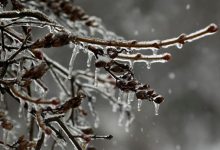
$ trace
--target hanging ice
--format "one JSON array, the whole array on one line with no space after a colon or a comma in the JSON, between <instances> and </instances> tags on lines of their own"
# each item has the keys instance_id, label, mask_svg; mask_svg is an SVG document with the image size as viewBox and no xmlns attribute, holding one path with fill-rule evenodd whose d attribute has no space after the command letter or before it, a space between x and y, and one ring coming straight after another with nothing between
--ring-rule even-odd
<instances>
[{"instance_id":1,"label":"hanging ice","mask_svg":"<svg viewBox=\"0 0 220 150\"><path fill-rule=\"evenodd\" d=\"M153 55L157 55L158 49L154 48L156 49L152 49Z\"/></svg>"},{"instance_id":2,"label":"hanging ice","mask_svg":"<svg viewBox=\"0 0 220 150\"><path fill-rule=\"evenodd\" d=\"M141 111L142 101L141 99L138 99L138 103L137 110L140 111Z\"/></svg>"},{"instance_id":3,"label":"hanging ice","mask_svg":"<svg viewBox=\"0 0 220 150\"><path fill-rule=\"evenodd\" d=\"M118 122L118 126L122 126L122 123L124 119L125 115L125 113L123 109L119 116Z\"/></svg>"},{"instance_id":4,"label":"hanging ice","mask_svg":"<svg viewBox=\"0 0 220 150\"><path fill-rule=\"evenodd\" d=\"M20 100L20 104L18 112L18 117L21 118L23 114L22 115L24 104L25 104L23 100Z\"/></svg>"},{"instance_id":5,"label":"hanging ice","mask_svg":"<svg viewBox=\"0 0 220 150\"><path fill-rule=\"evenodd\" d=\"M118 97L118 102L120 103L122 101L123 91L121 90L119 90Z\"/></svg>"},{"instance_id":6,"label":"hanging ice","mask_svg":"<svg viewBox=\"0 0 220 150\"><path fill-rule=\"evenodd\" d=\"M128 132L129 132L129 130L130 126L134 119L135 118L133 114L131 114L130 118L127 119L125 125L125 131Z\"/></svg>"},{"instance_id":7,"label":"hanging ice","mask_svg":"<svg viewBox=\"0 0 220 150\"><path fill-rule=\"evenodd\" d=\"M96 115L94 123L94 127L97 128L99 127L99 124L100 120L98 115Z\"/></svg>"},{"instance_id":8,"label":"hanging ice","mask_svg":"<svg viewBox=\"0 0 220 150\"><path fill-rule=\"evenodd\" d=\"M179 43L177 43L176 46L179 50L180 49L183 47L183 44Z\"/></svg>"},{"instance_id":9,"label":"hanging ice","mask_svg":"<svg viewBox=\"0 0 220 150\"><path fill-rule=\"evenodd\" d=\"M87 67L90 67L91 66L92 56L93 58L93 53L89 51L88 52L87 65Z\"/></svg>"},{"instance_id":10,"label":"hanging ice","mask_svg":"<svg viewBox=\"0 0 220 150\"><path fill-rule=\"evenodd\" d=\"M160 104L153 102L154 104L155 111L155 115L159 115L159 108Z\"/></svg>"},{"instance_id":11,"label":"hanging ice","mask_svg":"<svg viewBox=\"0 0 220 150\"><path fill-rule=\"evenodd\" d=\"M71 79L73 69L74 63L76 57L79 52L79 46L77 45L75 45L72 52L71 58L69 64L69 73L68 78Z\"/></svg>"},{"instance_id":12,"label":"hanging ice","mask_svg":"<svg viewBox=\"0 0 220 150\"><path fill-rule=\"evenodd\" d=\"M127 100L129 105L134 99L134 94L135 96L134 92L129 92L128 95L128 99Z\"/></svg>"},{"instance_id":13,"label":"hanging ice","mask_svg":"<svg viewBox=\"0 0 220 150\"><path fill-rule=\"evenodd\" d=\"M146 61L147 69L150 69L151 67L151 62L150 61Z\"/></svg>"},{"instance_id":14,"label":"hanging ice","mask_svg":"<svg viewBox=\"0 0 220 150\"><path fill-rule=\"evenodd\" d=\"M100 69L101 68L97 68L95 69L94 80L94 86L96 86L97 88L98 84L98 76Z\"/></svg>"}]
</instances>

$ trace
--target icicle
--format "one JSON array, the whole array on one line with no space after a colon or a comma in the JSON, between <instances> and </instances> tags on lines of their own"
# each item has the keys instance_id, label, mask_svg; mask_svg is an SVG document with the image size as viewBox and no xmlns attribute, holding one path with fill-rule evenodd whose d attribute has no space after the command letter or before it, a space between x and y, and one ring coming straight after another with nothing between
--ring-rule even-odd
<instances>
[{"instance_id":1,"label":"icicle","mask_svg":"<svg viewBox=\"0 0 220 150\"><path fill-rule=\"evenodd\" d=\"M118 97L118 102L121 103L122 99L123 91L121 90L119 90Z\"/></svg>"},{"instance_id":2,"label":"icicle","mask_svg":"<svg viewBox=\"0 0 220 150\"><path fill-rule=\"evenodd\" d=\"M17 77L18 81L21 81L22 77L22 69L23 63L21 61L18 66L17 73Z\"/></svg>"},{"instance_id":3,"label":"icicle","mask_svg":"<svg viewBox=\"0 0 220 150\"><path fill-rule=\"evenodd\" d=\"M0 13L3 12L3 4L0 3Z\"/></svg>"},{"instance_id":4,"label":"icicle","mask_svg":"<svg viewBox=\"0 0 220 150\"><path fill-rule=\"evenodd\" d=\"M153 102L154 103L155 111L155 115L159 115L159 108L160 104Z\"/></svg>"},{"instance_id":5,"label":"icicle","mask_svg":"<svg viewBox=\"0 0 220 150\"><path fill-rule=\"evenodd\" d=\"M151 67L151 62L150 61L146 61L147 69L150 69Z\"/></svg>"},{"instance_id":6,"label":"icicle","mask_svg":"<svg viewBox=\"0 0 220 150\"><path fill-rule=\"evenodd\" d=\"M118 122L118 126L122 126L122 123L124 119L125 115L125 113L123 109L119 116Z\"/></svg>"},{"instance_id":7,"label":"icicle","mask_svg":"<svg viewBox=\"0 0 220 150\"><path fill-rule=\"evenodd\" d=\"M87 65L87 67L90 67L91 66L92 56L93 58L93 53L89 51L88 52Z\"/></svg>"},{"instance_id":8,"label":"icicle","mask_svg":"<svg viewBox=\"0 0 220 150\"><path fill-rule=\"evenodd\" d=\"M130 104L134 99L134 94L135 96L134 92L129 92L128 95L128 99L127 99L129 106Z\"/></svg>"},{"instance_id":9,"label":"icicle","mask_svg":"<svg viewBox=\"0 0 220 150\"><path fill-rule=\"evenodd\" d=\"M77 45L75 45L72 52L71 58L69 64L69 73L68 78L71 79L73 69L74 63L76 57L79 52L79 46Z\"/></svg>"},{"instance_id":10,"label":"icicle","mask_svg":"<svg viewBox=\"0 0 220 150\"><path fill-rule=\"evenodd\" d=\"M100 68L96 68L95 70L94 79L94 86L96 86L97 88L98 84L98 75L100 71Z\"/></svg>"},{"instance_id":11,"label":"icicle","mask_svg":"<svg viewBox=\"0 0 220 150\"><path fill-rule=\"evenodd\" d=\"M94 122L94 127L97 128L99 127L100 120L98 116L97 114Z\"/></svg>"},{"instance_id":12,"label":"icicle","mask_svg":"<svg viewBox=\"0 0 220 150\"><path fill-rule=\"evenodd\" d=\"M96 31L95 29L97 29L93 27L89 27L89 29L91 36L94 36Z\"/></svg>"},{"instance_id":13,"label":"icicle","mask_svg":"<svg viewBox=\"0 0 220 150\"><path fill-rule=\"evenodd\" d=\"M3 137L3 142L6 143L8 143L8 135L9 131L5 129L3 129L3 135L2 139Z\"/></svg>"},{"instance_id":14,"label":"icicle","mask_svg":"<svg viewBox=\"0 0 220 150\"><path fill-rule=\"evenodd\" d=\"M112 106L112 112L117 112L118 108L118 104L117 103L113 103Z\"/></svg>"},{"instance_id":15,"label":"icicle","mask_svg":"<svg viewBox=\"0 0 220 150\"><path fill-rule=\"evenodd\" d=\"M49 135L45 134L44 142L43 143L44 147L47 147L48 145L48 141L50 137Z\"/></svg>"},{"instance_id":16,"label":"icicle","mask_svg":"<svg viewBox=\"0 0 220 150\"><path fill-rule=\"evenodd\" d=\"M26 124L29 128L30 125L32 116L31 113L27 113L27 117L26 115L27 119L26 120ZM30 112L29 110L28 112Z\"/></svg>"},{"instance_id":17,"label":"icicle","mask_svg":"<svg viewBox=\"0 0 220 150\"><path fill-rule=\"evenodd\" d=\"M3 102L4 100L4 93L3 95L0 91L0 101Z\"/></svg>"},{"instance_id":18,"label":"icicle","mask_svg":"<svg viewBox=\"0 0 220 150\"><path fill-rule=\"evenodd\" d=\"M134 66L134 61L131 60L129 61L130 67L132 70Z\"/></svg>"},{"instance_id":19,"label":"icicle","mask_svg":"<svg viewBox=\"0 0 220 150\"><path fill-rule=\"evenodd\" d=\"M138 99L138 103L137 110L140 111L141 111L142 101L141 99Z\"/></svg>"},{"instance_id":20,"label":"icicle","mask_svg":"<svg viewBox=\"0 0 220 150\"><path fill-rule=\"evenodd\" d=\"M123 92L122 99L122 101L127 102L128 98L128 93L127 92Z\"/></svg>"},{"instance_id":21,"label":"icicle","mask_svg":"<svg viewBox=\"0 0 220 150\"><path fill-rule=\"evenodd\" d=\"M127 120L125 124L125 132L129 133L128 132L130 131L129 126L130 124L128 120Z\"/></svg>"},{"instance_id":22,"label":"icicle","mask_svg":"<svg viewBox=\"0 0 220 150\"><path fill-rule=\"evenodd\" d=\"M129 119L126 121L125 126L125 131L128 132L129 132L129 130L130 126L134 119L135 118L133 114L129 114L131 115Z\"/></svg>"},{"instance_id":23,"label":"icicle","mask_svg":"<svg viewBox=\"0 0 220 150\"><path fill-rule=\"evenodd\" d=\"M22 115L24 104L26 103L22 100L20 100L20 104L18 112L18 117L21 118L23 114Z\"/></svg>"}]
</instances>

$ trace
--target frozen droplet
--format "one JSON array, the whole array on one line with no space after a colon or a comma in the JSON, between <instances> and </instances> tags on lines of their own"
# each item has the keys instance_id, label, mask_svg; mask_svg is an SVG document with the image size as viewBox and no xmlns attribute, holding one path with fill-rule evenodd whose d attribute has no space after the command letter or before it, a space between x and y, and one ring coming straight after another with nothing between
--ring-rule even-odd
<instances>
[{"instance_id":1,"label":"frozen droplet","mask_svg":"<svg viewBox=\"0 0 220 150\"><path fill-rule=\"evenodd\" d=\"M137 110L140 111L141 111L142 101L141 99L138 99L138 103Z\"/></svg>"},{"instance_id":2,"label":"frozen droplet","mask_svg":"<svg viewBox=\"0 0 220 150\"><path fill-rule=\"evenodd\" d=\"M100 68L96 68L95 70L94 79L94 86L96 86L97 88L98 84L98 75L100 71Z\"/></svg>"},{"instance_id":3,"label":"frozen droplet","mask_svg":"<svg viewBox=\"0 0 220 150\"><path fill-rule=\"evenodd\" d=\"M157 55L158 51L159 50L155 48L155 49L152 48L153 55Z\"/></svg>"},{"instance_id":4,"label":"frozen droplet","mask_svg":"<svg viewBox=\"0 0 220 150\"><path fill-rule=\"evenodd\" d=\"M151 62L150 61L146 61L147 69L150 69L151 67Z\"/></svg>"},{"instance_id":5,"label":"frozen droplet","mask_svg":"<svg viewBox=\"0 0 220 150\"><path fill-rule=\"evenodd\" d=\"M183 44L181 43L177 43L176 46L179 50L180 49L183 47Z\"/></svg>"},{"instance_id":6,"label":"frozen droplet","mask_svg":"<svg viewBox=\"0 0 220 150\"><path fill-rule=\"evenodd\" d=\"M79 46L77 45L75 45L72 52L71 58L69 62L69 73L68 78L71 79L73 69L74 63L75 60L77 55L79 52Z\"/></svg>"},{"instance_id":7,"label":"frozen droplet","mask_svg":"<svg viewBox=\"0 0 220 150\"><path fill-rule=\"evenodd\" d=\"M142 128L140 130L142 134L144 132L144 128Z\"/></svg>"},{"instance_id":8,"label":"frozen droplet","mask_svg":"<svg viewBox=\"0 0 220 150\"><path fill-rule=\"evenodd\" d=\"M89 51L88 52L87 65L87 67L90 67L91 66L92 56L93 58L93 53Z\"/></svg>"},{"instance_id":9,"label":"frozen droplet","mask_svg":"<svg viewBox=\"0 0 220 150\"><path fill-rule=\"evenodd\" d=\"M23 113L24 104L25 104L23 100L20 100L20 104L18 112L18 117L21 118L23 116L22 111Z\"/></svg>"},{"instance_id":10,"label":"frozen droplet","mask_svg":"<svg viewBox=\"0 0 220 150\"><path fill-rule=\"evenodd\" d=\"M155 111L155 115L159 115L159 108L160 104L153 102L154 104Z\"/></svg>"},{"instance_id":11,"label":"frozen droplet","mask_svg":"<svg viewBox=\"0 0 220 150\"><path fill-rule=\"evenodd\" d=\"M50 33L53 33L55 29L53 26L47 26L49 30Z\"/></svg>"}]
</instances>

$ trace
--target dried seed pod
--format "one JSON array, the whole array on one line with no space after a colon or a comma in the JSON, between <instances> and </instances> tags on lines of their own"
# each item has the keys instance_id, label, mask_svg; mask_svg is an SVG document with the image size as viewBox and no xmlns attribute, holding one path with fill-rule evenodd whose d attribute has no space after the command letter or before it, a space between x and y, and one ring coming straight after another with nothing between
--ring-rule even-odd
<instances>
[{"instance_id":1,"label":"dried seed pod","mask_svg":"<svg viewBox=\"0 0 220 150\"><path fill-rule=\"evenodd\" d=\"M32 68L25 73L22 77L22 78L37 79L41 78L46 72L47 72L48 68L47 64L44 62L42 63L37 66L32 67Z\"/></svg>"},{"instance_id":2,"label":"dried seed pod","mask_svg":"<svg viewBox=\"0 0 220 150\"><path fill-rule=\"evenodd\" d=\"M125 71L122 67L115 65L111 67L110 70L111 71L117 73L124 73Z\"/></svg>"},{"instance_id":3,"label":"dried seed pod","mask_svg":"<svg viewBox=\"0 0 220 150\"><path fill-rule=\"evenodd\" d=\"M153 101L158 104L162 103L164 100L164 98L160 95L156 97Z\"/></svg>"},{"instance_id":4,"label":"dried seed pod","mask_svg":"<svg viewBox=\"0 0 220 150\"><path fill-rule=\"evenodd\" d=\"M152 96L152 95L155 91L152 89L148 89L147 94L147 95Z\"/></svg>"},{"instance_id":5,"label":"dried seed pod","mask_svg":"<svg viewBox=\"0 0 220 150\"><path fill-rule=\"evenodd\" d=\"M86 150L96 150L96 148L92 146L89 146L89 148L88 146Z\"/></svg>"},{"instance_id":6,"label":"dried seed pod","mask_svg":"<svg viewBox=\"0 0 220 150\"><path fill-rule=\"evenodd\" d=\"M32 51L32 52L37 59L43 60L43 54L39 49L35 49L33 50Z\"/></svg>"},{"instance_id":7,"label":"dried seed pod","mask_svg":"<svg viewBox=\"0 0 220 150\"><path fill-rule=\"evenodd\" d=\"M90 127L86 127L88 128L81 128L81 131L85 134L93 134L94 132L92 128Z\"/></svg>"},{"instance_id":8,"label":"dried seed pod","mask_svg":"<svg viewBox=\"0 0 220 150\"><path fill-rule=\"evenodd\" d=\"M104 54L103 49L104 48L99 47L91 46L93 45L88 45L88 49L92 52L95 53L93 54L97 56L100 55L102 56Z\"/></svg>"},{"instance_id":9,"label":"dried seed pod","mask_svg":"<svg viewBox=\"0 0 220 150\"><path fill-rule=\"evenodd\" d=\"M150 98L149 97L147 93L147 91L143 90L138 90L137 92L136 90L136 95L137 99L142 99L140 100L146 99Z\"/></svg>"},{"instance_id":10,"label":"dried seed pod","mask_svg":"<svg viewBox=\"0 0 220 150\"><path fill-rule=\"evenodd\" d=\"M13 124L8 120L7 119L3 119L2 123L1 124L2 128L6 129L7 130L11 130L13 128Z\"/></svg>"},{"instance_id":11,"label":"dried seed pod","mask_svg":"<svg viewBox=\"0 0 220 150\"><path fill-rule=\"evenodd\" d=\"M116 48L107 48L107 53L109 56L109 57L113 59L117 57L118 56L118 52L117 52Z\"/></svg>"},{"instance_id":12,"label":"dried seed pod","mask_svg":"<svg viewBox=\"0 0 220 150\"><path fill-rule=\"evenodd\" d=\"M0 119L4 117L5 117L5 112L1 111L0 112Z\"/></svg>"},{"instance_id":13,"label":"dried seed pod","mask_svg":"<svg viewBox=\"0 0 220 150\"><path fill-rule=\"evenodd\" d=\"M98 68L104 67L108 64L106 62L101 60L97 60L95 63L95 66Z\"/></svg>"}]
</instances>

